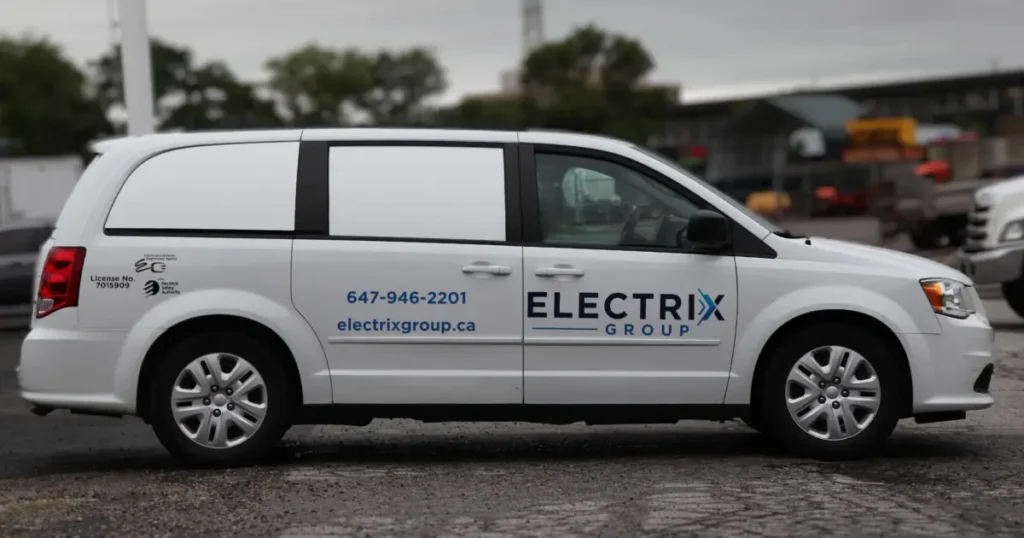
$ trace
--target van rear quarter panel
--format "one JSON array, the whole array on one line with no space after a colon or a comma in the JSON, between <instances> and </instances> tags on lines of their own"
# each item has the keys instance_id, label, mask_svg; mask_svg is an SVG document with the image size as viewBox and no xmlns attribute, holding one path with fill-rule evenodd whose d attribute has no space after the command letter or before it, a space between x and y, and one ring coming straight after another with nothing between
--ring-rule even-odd
<instances>
[{"instance_id":1,"label":"van rear quarter panel","mask_svg":"<svg viewBox=\"0 0 1024 538\"><path fill-rule=\"evenodd\" d=\"M87 249L75 326L68 326L68 317L39 320L42 325L92 332L120 333L121 348L113 374L116 398L134 406L139 372L148 349L163 332L178 323L206 315L234 315L261 323L279 335L293 352L302 383L303 400L307 403L331 403L331 391L325 354L310 326L292 306L290 287L292 240L281 219L268 218L273 233L263 237L252 227L260 220L249 215L242 219L251 237L196 237L206 221L224 223L224 218L204 219L201 212L190 210L187 197L176 193L172 201L180 206L180 224L170 221L166 206L160 208L160 222L144 211L122 211L115 230L104 233L104 225L127 178L153 157L175 152L183 143L172 135L127 142L99 158L87 173L59 221L55 245L84 245ZM244 211L246 197L273 189L248 190L254 176L265 175L268 162L235 158L215 166L217 180L200 189L193 183L188 190L198 200L194 207L212 210L211 200L222 200L227 211L234 207ZM228 142L284 142L297 139L299 133L283 131L270 134L235 136L222 140L214 133L185 147L233 146ZM168 182L175 182L174 174L164 174L163 180L148 184L154 197L137 188L128 190L134 209L147 197L158 201ZM274 165L294 192L296 161ZM165 227L165 231L137 233L131 220L133 216L141 222L138 228ZM278 190L278 201L293 213L294 199L282 201Z\"/></svg>"},{"instance_id":2,"label":"van rear quarter panel","mask_svg":"<svg viewBox=\"0 0 1024 538\"><path fill-rule=\"evenodd\" d=\"M324 352L311 328L292 307L290 287L292 239L133 237L97 237L88 251L84 268L79 310L79 327L84 330L123 332L123 345L116 367L115 386L116 394L126 402L135 402L137 381L143 358L156 339L168 329L181 322L206 315L233 315L261 323L279 335L292 351L302 382L304 403L331 403L331 387ZM126 282L126 287L98 287L107 281L97 277L114 277ZM136 271L139 260L145 261L147 269ZM156 274L151 269L155 263L160 271Z\"/></svg>"}]
</instances>

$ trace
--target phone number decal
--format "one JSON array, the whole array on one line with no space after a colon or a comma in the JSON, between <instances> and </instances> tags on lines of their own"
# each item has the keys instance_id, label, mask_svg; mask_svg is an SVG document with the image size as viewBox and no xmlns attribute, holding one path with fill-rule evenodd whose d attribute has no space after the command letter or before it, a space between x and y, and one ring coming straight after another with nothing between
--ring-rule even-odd
<instances>
[{"instance_id":1,"label":"phone number decal","mask_svg":"<svg viewBox=\"0 0 1024 538\"><path fill-rule=\"evenodd\" d=\"M378 303L393 304L416 304L439 305L455 305L467 303L467 292L452 292L432 291L428 292L406 291L350 291L347 295L347 301L351 304L374 304Z\"/></svg>"}]
</instances>

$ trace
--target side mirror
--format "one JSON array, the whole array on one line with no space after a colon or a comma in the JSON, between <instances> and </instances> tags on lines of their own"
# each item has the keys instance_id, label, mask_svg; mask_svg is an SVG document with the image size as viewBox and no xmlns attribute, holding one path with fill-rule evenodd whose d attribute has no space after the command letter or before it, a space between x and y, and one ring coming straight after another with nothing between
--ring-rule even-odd
<instances>
[{"instance_id":1,"label":"side mirror","mask_svg":"<svg viewBox=\"0 0 1024 538\"><path fill-rule=\"evenodd\" d=\"M686 240L703 249L717 251L727 248L730 244L730 227L728 219L719 213L708 210L698 210L689 220L686 230Z\"/></svg>"}]
</instances>

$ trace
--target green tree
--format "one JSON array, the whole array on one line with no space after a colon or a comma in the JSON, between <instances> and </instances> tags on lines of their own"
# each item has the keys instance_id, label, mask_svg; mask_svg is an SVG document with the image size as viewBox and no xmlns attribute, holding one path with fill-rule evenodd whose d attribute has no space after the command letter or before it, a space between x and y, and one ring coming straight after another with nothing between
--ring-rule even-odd
<instances>
[{"instance_id":1,"label":"green tree","mask_svg":"<svg viewBox=\"0 0 1024 538\"><path fill-rule=\"evenodd\" d=\"M533 51L525 60L522 67L521 80L527 100L533 104L526 109L533 111L528 121L537 126L606 134L642 143L657 130L677 100L677 88L644 85L645 80L655 65L649 53L639 41L625 36L609 33L590 24L577 29L563 40L546 44Z\"/></svg>"},{"instance_id":2,"label":"green tree","mask_svg":"<svg viewBox=\"0 0 1024 538\"><path fill-rule=\"evenodd\" d=\"M364 120L380 124L400 124L421 121L427 112L426 105L430 98L443 92L447 86L445 72L433 55L425 49L412 49L398 52L384 51L370 54L354 49L338 50L310 44L267 61L266 67L270 73L270 87L278 93L291 123L301 126L348 125Z\"/></svg>"},{"instance_id":3,"label":"green tree","mask_svg":"<svg viewBox=\"0 0 1024 538\"><path fill-rule=\"evenodd\" d=\"M427 100L444 92L447 87L445 70L428 50L418 48L398 52L382 51L369 59L370 73L370 85L356 100L356 106L368 115L369 119L376 124L412 123L422 119L427 113L425 106Z\"/></svg>"},{"instance_id":4,"label":"green tree","mask_svg":"<svg viewBox=\"0 0 1024 538\"><path fill-rule=\"evenodd\" d=\"M440 109L436 117L436 122L443 126L485 129L522 129L528 127L527 118L536 116L536 111L529 109L530 103L518 96L477 97L466 98L453 106Z\"/></svg>"},{"instance_id":5,"label":"green tree","mask_svg":"<svg viewBox=\"0 0 1024 538\"><path fill-rule=\"evenodd\" d=\"M239 81L227 66L219 61L197 64L190 49L155 38L150 41L153 82L154 109L160 129L177 129L196 130L220 128L274 127L283 123L272 100L261 97L256 86ZM91 63L100 100L108 112L124 106L124 102L120 46L115 46L111 51Z\"/></svg>"},{"instance_id":6,"label":"green tree","mask_svg":"<svg viewBox=\"0 0 1024 538\"><path fill-rule=\"evenodd\" d=\"M45 39L30 37L18 38L0 38L0 133L9 140L11 155L54 155L84 152L89 142L112 131L100 104L89 92L85 75L66 57L58 46Z\"/></svg>"}]
</instances>

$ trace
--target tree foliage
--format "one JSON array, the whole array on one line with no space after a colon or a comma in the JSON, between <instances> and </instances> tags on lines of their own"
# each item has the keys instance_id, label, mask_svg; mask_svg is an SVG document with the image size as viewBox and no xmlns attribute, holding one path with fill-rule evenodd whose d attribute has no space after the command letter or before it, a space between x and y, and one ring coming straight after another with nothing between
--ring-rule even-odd
<instances>
[{"instance_id":1,"label":"tree foliage","mask_svg":"<svg viewBox=\"0 0 1024 538\"><path fill-rule=\"evenodd\" d=\"M629 37L609 33L593 26L583 26L561 41L550 43L535 50L525 60L522 67L521 82L526 98L537 112L530 121L544 127L606 134L643 143L656 129L675 102L674 89L644 85L645 79L654 67L653 59L640 42Z\"/></svg>"},{"instance_id":2,"label":"tree foliage","mask_svg":"<svg viewBox=\"0 0 1024 538\"><path fill-rule=\"evenodd\" d=\"M452 126L520 129L534 126L607 134L643 143L656 130L676 99L671 89L644 84L655 63L639 41L586 25L563 39L535 49L520 66L522 92L508 95L470 97L453 107L436 110L431 101L445 92L448 85L445 70L431 51L424 48L372 51L330 48L310 43L266 61L268 81L265 87L241 81L222 60L198 62L190 49L159 39L151 39L154 105L159 130L191 130L293 126L336 126L357 124L400 125L442 124ZM88 141L124 129L108 120L123 115L124 103L120 47L115 47L90 63L84 73L64 57L58 47L43 39L0 39L0 138L10 139L15 153L54 154L80 150Z\"/></svg>"},{"instance_id":3,"label":"tree foliage","mask_svg":"<svg viewBox=\"0 0 1024 538\"><path fill-rule=\"evenodd\" d=\"M611 34L593 26L584 26L576 30L564 39L544 45L535 50L525 59L520 68L521 92L516 95L468 98L440 114L438 121L453 125L488 128L521 128L530 126L604 134L643 143L657 130L677 99L676 89L645 85L645 79L655 66L652 58L639 41L621 35Z\"/></svg>"},{"instance_id":4,"label":"tree foliage","mask_svg":"<svg viewBox=\"0 0 1024 538\"><path fill-rule=\"evenodd\" d=\"M381 124L400 124L416 122L425 116L427 100L444 92L447 86L445 71L432 53L418 48L398 52L386 51L367 53L354 49L338 50L311 44L267 61L266 67L270 73L270 87L278 93L291 123L302 126L345 125L362 122Z\"/></svg>"},{"instance_id":5,"label":"tree foliage","mask_svg":"<svg viewBox=\"0 0 1024 538\"><path fill-rule=\"evenodd\" d=\"M197 65L190 50L159 39L152 39L150 43L153 78L154 109L160 130L173 129L197 130L221 128L249 128L272 127L283 124L273 100L259 96L256 86L239 81L224 62L214 61ZM111 51L91 63L101 105L109 112L124 107L124 102L120 46L115 46Z\"/></svg>"},{"instance_id":6,"label":"tree foliage","mask_svg":"<svg viewBox=\"0 0 1024 538\"><path fill-rule=\"evenodd\" d=\"M76 66L65 57L59 47L45 39L28 38L0 38L0 137L8 139L11 155L52 155L84 152L87 144L97 136L110 132L111 128L102 108L89 93L86 79Z\"/></svg>"}]
</instances>

